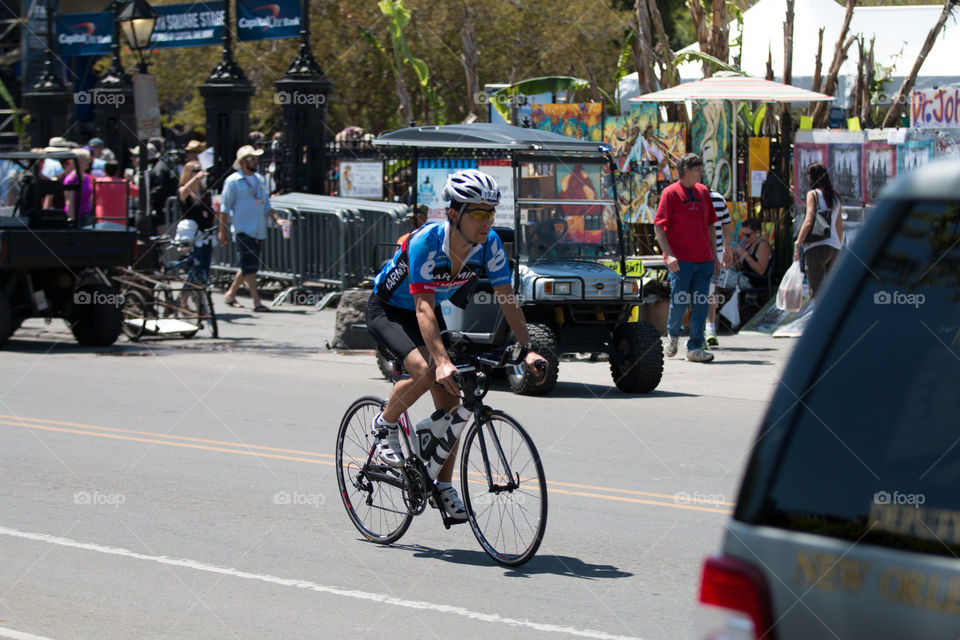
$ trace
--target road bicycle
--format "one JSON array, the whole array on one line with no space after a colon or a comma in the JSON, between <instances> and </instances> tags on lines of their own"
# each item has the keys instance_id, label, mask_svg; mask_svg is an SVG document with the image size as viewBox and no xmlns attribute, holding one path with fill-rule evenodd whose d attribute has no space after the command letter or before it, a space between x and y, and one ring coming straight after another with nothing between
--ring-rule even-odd
<instances>
[{"instance_id":1,"label":"road bicycle","mask_svg":"<svg viewBox=\"0 0 960 640\"><path fill-rule=\"evenodd\" d=\"M454 347L450 357L458 370L455 378L460 389L462 405L472 413L472 419L460 436L461 449L459 464L461 492L470 527L484 551L498 564L517 567L531 560L541 544L547 521L547 487L541 460L532 439L518 422L504 412L493 409L482 402L489 389L489 374L492 369L516 366L523 362L527 352L520 346L480 353L473 352L473 345ZM441 504L439 492L428 474L424 461L414 453L411 420L405 411L398 422L406 461L402 467L394 468L380 462L376 455L376 440L384 434L373 431L373 420L384 408L386 401L373 396L364 396L355 401L347 410L340 424L336 447L337 480L343 503L352 522L365 538L375 543L390 544L403 537L415 516L424 512L431 498L434 505ZM445 528L455 524L441 507L439 511Z\"/></svg>"}]
</instances>

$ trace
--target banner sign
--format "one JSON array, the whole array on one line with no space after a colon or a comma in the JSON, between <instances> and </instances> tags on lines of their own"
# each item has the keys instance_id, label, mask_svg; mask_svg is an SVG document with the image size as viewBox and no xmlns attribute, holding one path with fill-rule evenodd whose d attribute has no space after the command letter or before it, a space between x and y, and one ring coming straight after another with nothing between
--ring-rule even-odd
<instances>
[{"instance_id":1,"label":"banner sign","mask_svg":"<svg viewBox=\"0 0 960 640\"><path fill-rule=\"evenodd\" d=\"M299 36L301 27L301 0L236 0L237 20L237 37L239 41L251 41L295 37Z\"/></svg>"},{"instance_id":2,"label":"banner sign","mask_svg":"<svg viewBox=\"0 0 960 640\"><path fill-rule=\"evenodd\" d=\"M911 127L916 128L951 128L960 127L960 89L954 88L934 89L914 90L911 95Z\"/></svg>"},{"instance_id":3,"label":"banner sign","mask_svg":"<svg viewBox=\"0 0 960 640\"><path fill-rule=\"evenodd\" d=\"M56 17L56 39L59 46L59 55L63 57L93 55L98 56L109 55L111 51L113 28L113 22L110 12L61 14Z\"/></svg>"},{"instance_id":4,"label":"banner sign","mask_svg":"<svg viewBox=\"0 0 960 640\"><path fill-rule=\"evenodd\" d=\"M216 1L160 6L155 6L158 17L151 39L151 48L157 49L217 45L221 44L224 36L224 10L222 1ZM61 14L56 18L57 39L60 56L102 56L111 54L113 30L113 15L109 12Z\"/></svg>"},{"instance_id":5,"label":"banner sign","mask_svg":"<svg viewBox=\"0 0 960 640\"><path fill-rule=\"evenodd\" d=\"M222 43L224 35L224 9L222 1L213 1L161 6L157 5L153 6L159 15L151 40L151 48L169 48L218 45Z\"/></svg>"}]
</instances>

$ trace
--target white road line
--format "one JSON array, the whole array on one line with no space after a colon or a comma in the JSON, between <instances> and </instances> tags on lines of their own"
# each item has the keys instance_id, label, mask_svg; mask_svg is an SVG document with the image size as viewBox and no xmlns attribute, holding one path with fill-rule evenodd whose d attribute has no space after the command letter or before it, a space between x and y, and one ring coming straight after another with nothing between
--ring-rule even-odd
<instances>
[{"instance_id":1,"label":"white road line","mask_svg":"<svg viewBox=\"0 0 960 640\"><path fill-rule=\"evenodd\" d=\"M10 638L14 640L51 640L45 637L27 633L3 627L0 627L0 637L5 638Z\"/></svg>"},{"instance_id":2,"label":"white road line","mask_svg":"<svg viewBox=\"0 0 960 640\"><path fill-rule=\"evenodd\" d=\"M1 535L130 558L201 571L319 592L344 597L376 602L413 609L426 610L456 615L475 620L527 628L545 632L560 633L601 640L641 640L637 638L609 634L604 632L503 617L499 615L472 611L461 607L418 601L399 599L383 594L337 588L302 580L289 579L263 574L257 574L191 560L141 554L123 548L111 547L38 533L25 532L0 526ZM25 640L48 640L26 634L9 637Z\"/></svg>"}]
</instances>

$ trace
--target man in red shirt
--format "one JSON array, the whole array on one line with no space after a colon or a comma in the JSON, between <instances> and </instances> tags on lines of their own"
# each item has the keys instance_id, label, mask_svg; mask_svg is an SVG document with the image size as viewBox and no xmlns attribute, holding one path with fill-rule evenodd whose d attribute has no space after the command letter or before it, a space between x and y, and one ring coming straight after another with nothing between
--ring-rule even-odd
<instances>
[{"instance_id":1,"label":"man in red shirt","mask_svg":"<svg viewBox=\"0 0 960 640\"><path fill-rule=\"evenodd\" d=\"M654 222L655 235L664 257L672 289L668 319L668 343L664 353L670 358L677 354L684 313L687 307L691 307L687 359L696 362L711 362L715 356L703 349L705 322L707 313L709 285L714 272L716 257L714 246L714 224L716 217L709 189L700 182L703 172L703 161L697 154L687 153L680 157L677 165L679 180L663 190Z\"/></svg>"}]
</instances>

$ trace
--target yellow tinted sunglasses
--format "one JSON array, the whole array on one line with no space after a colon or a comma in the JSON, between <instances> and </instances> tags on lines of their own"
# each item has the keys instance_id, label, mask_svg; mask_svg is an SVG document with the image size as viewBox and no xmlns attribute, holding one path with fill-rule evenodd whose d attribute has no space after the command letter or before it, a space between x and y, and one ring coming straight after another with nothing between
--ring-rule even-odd
<instances>
[{"instance_id":1,"label":"yellow tinted sunglasses","mask_svg":"<svg viewBox=\"0 0 960 640\"><path fill-rule=\"evenodd\" d=\"M495 217L496 209L488 208L479 208L475 209L466 209L464 212L470 215L478 221L483 222L492 221Z\"/></svg>"}]
</instances>

